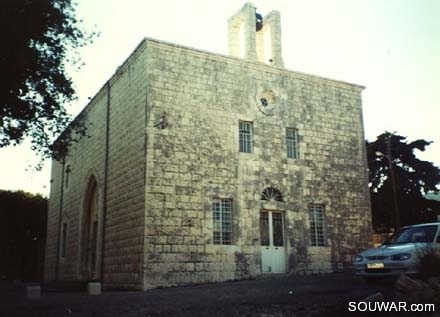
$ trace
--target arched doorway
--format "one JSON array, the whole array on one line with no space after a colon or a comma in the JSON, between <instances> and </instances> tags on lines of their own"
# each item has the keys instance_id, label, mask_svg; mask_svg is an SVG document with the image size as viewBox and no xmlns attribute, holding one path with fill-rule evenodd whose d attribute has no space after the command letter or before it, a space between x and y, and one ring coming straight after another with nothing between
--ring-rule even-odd
<instances>
[{"instance_id":1,"label":"arched doorway","mask_svg":"<svg viewBox=\"0 0 440 317\"><path fill-rule=\"evenodd\" d=\"M100 247L101 241L100 236L101 226L100 207L99 200L98 185L96 180L93 176L89 182L87 189L82 224L82 253L81 270L83 279L89 280L93 279L95 280L100 278L100 267L99 265L101 256Z\"/></svg>"},{"instance_id":2,"label":"arched doorway","mask_svg":"<svg viewBox=\"0 0 440 317\"><path fill-rule=\"evenodd\" d=\"M274 203L279 202L283 202L283 197L280 191L276 187L269 186L262 191L261 200L264 204L260 210L260 231L261 253L261 269L262 273L286 273L286 253L285 242L284 219L284 212Z\"/></svg>"}]
</instances>

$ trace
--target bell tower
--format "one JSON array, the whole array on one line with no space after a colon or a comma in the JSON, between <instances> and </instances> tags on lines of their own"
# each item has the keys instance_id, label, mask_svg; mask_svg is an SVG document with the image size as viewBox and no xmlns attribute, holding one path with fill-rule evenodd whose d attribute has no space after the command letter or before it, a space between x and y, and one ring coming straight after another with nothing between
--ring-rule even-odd
<instances>
[{"instance_id":1,"label":"bell tower","mask_svg":"<svg viewBox=\"0 0 440 317\"><path fill-rule=\"evenodd\" d=\"M263 17L257 12L255 6L251 3L246 3L241 9L228 20L229 34L229 55L242 58L249 60L261 62L279 67L285 67L282 59L281 40L281 25L279 12L274 10Z\"/></svg>"}]
</instances>

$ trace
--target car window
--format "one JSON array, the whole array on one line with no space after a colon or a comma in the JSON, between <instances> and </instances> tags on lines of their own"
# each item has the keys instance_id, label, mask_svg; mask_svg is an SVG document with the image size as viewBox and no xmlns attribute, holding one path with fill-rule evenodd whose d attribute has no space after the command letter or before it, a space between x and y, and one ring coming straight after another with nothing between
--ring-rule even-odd
<instances>
[{"instance_id":1,"label":"car window","mask_svg":"<svg viewBox=\"0 0 440 317\"><path fill-rule=\"evenodd\" d=\"M425 242L434 242L434 238L436 234L438 226L434 225L435 226L427 226L426 228L425 235L426 233L426 238Z\"/></svg>"},{"instance_id":2,"label":"car window","mask_svg":"<svg viewBox=\"0 0 440 317\"><path fill-rule=\"evenodd\" d=\"M424 243L433 242L438 226L436 225L429 225L425 226L409 227L403 228L398 231L384 242L384 244L390 244L413 243Z\"/></svg>"}]
</instances>

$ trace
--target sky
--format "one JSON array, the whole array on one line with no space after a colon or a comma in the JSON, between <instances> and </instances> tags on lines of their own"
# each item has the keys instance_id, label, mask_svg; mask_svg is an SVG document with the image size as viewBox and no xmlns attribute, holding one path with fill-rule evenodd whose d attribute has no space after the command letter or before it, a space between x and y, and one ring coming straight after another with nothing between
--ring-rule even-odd
<instances>
[{"instance_id":1,"label":"sky","mask_svg":"<svg viewBox=\"0 0 440 317\"><path fill-rule=\"evenodd\" d=\"M281 15L283 60L286 68L291 70L362 85L366 87L362 95L365 136L370 142L385 131L394 132L408 138L409 142L420 138L434 142L423 152L417 152L417 157L440 166L440 132L438 126L440 110L440 18L440 1L434 0L255 0L251 1L263 16L273 10L278 10ZM86 106L89 98L94 96L141 41L145 37L157 39L228 56L227 37L227 20L248 1L235 0L77 0L77 16L85 29L99 32L93 43L78 51L84 65L79 71L71 69L70 73L79 99L67 108L73 117ZM22 146L0 149L0 189L21 190L49 195L50 181L50 161L46 161L41 172L33 169L39 158L29 150L29 143Z\"/></svg>"}]
</instances>

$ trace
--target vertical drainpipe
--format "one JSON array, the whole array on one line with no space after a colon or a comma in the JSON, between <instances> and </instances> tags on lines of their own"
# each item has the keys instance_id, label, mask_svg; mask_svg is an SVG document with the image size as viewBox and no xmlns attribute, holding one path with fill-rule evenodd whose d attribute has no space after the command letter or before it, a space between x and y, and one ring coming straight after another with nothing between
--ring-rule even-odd
<instances>
[{"instance_id":1,"label":"vertical drainpipe","mask_svg":"<svg viewBox=\"0 0 440 317\"><path fill-rule=\"evenodd\" d=\"M107 211L108 181L109 157L109 141L110 125L109 127L110 119L110 82L108 81L106 85L107 91L106 117L105 140L105 152L104 173L104 177L103 200L103 210L102 229L101 266L100 272L101 278L100 276L101 283L103 283L104 273L104 265L105 243L106 223L107 215Z\"/></svg>"},{"instance_id":2,"label":"vertical drainpipe","mask_svg":"<svg viewBox=\"0 0 440 317\"><path fill-rule=\"evenodd\" d=\"M58 234L56 256L55 277L55 278L58 282L59 279L59 272L60 252L61 228L62 224L63 203L64 187L64 177L65 165L65 161L64 158L62 162L61 175L60 198L59 205L59 209L58 230Z\"/></svg>"}]
</instances>

